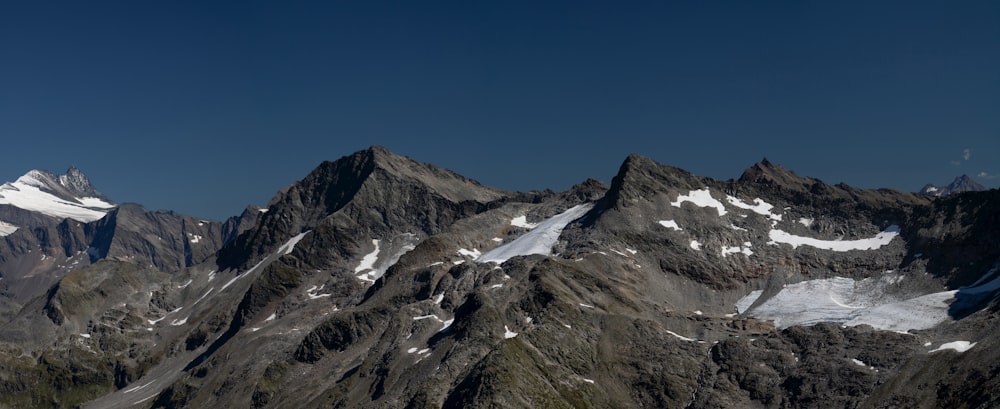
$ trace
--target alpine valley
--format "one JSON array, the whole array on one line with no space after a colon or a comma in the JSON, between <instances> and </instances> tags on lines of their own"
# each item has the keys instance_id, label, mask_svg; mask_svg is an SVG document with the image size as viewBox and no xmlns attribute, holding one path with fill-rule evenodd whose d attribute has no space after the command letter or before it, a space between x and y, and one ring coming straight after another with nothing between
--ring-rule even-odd
<instances>
[{"instance_id":1,"label":"alpine valley","mask_svg":"<svg viewBox=\"0 0 1000 409\"><path fill-rule=\"evenodd\" d=\"M632 154L608 186L591 178L565 191L506 192L375 146L320 166L278 193L265 208L249 207L240 215L220 223L113 201L98 192L82 172L72 167L64 176L33 170L0 190L0 408L567 408L882 408L999 407L1000 399L1000 190L953 192L944 196L855 188L800 176L766 160L748 167L738 179L712 180Z\"/></svg>"}]
</instances>

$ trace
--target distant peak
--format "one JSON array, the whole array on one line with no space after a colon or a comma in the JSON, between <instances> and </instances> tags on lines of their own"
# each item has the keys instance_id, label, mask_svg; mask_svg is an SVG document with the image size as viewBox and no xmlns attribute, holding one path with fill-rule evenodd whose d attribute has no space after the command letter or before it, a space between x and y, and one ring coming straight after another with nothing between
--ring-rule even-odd
<instances>
[{"instance_id":1,"label":"distant peak","mask_svg":"<svg viewBox=\"0 0 1000 409\"><path fill-rule=\"evenodd\" d=\"M760 162L756 163L745 170L739 179L740 182L749 183L756 183L777 185L796 190L808 189L815 181L810 179L801 177L791 171L786 169L779 165L772 162L765 157Z\"/></svg>"},{"instance_id":2,"label":"distant peak","mask_svg":"<svg viewBox=\"0 0 1000 409\"><path fill-rule=\"evenodd\" d=\"M57 195L64 199L73 200L77 198L93 197L108 201L105 197L94 188L89 179L80 169L75 166L70 166L67 170L65 174L57 175L47 170L36 169L29 171L22 176L18 178L15 182L40 189Z\"/></svg>"},{"instance_id":3,"label":"distant peak","mask_svg":"<svg viewBox=\"0 0 1000 409\"><path fill-rule=\"evenodd\" d=\"M937 186L930 184L925 185L919 192L919 193L931 196L940 197L944 197L956 193L972 191L983 191L988 189L976 181L966 174L962 175L957 177L949 184L945 186Z\"/></svg>"},{"instance_id":4,"label":"distant peak","mask_svg":"<svg viewBox=\"0 0 1000 409\"><path fill-rule=\"evenodd\" d=\"M58 176L58 180L59 184L66 188L76 195L83 197L92 196L97 196L98 194L92 185L88 177L78 168L74 166L70 166L65 174Z\"/></svg>"}]
</instances>

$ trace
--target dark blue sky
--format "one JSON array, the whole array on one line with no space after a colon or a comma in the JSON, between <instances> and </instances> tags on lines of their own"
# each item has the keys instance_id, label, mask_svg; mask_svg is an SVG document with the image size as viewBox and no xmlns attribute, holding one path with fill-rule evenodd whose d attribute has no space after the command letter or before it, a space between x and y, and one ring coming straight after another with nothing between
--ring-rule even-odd
<instances>
[{"instance_id":1,"label":"dark blue sky","mask_svg":"<svg viewBox=\"0 0 1000 409\"><path fill-rule=\"evenodd\" d=\"M132 1L2 2L0 16L0 181L10 181L34 167L62 173L71 164L81 167L110 198L217 219L239 213L247 203L265 204L277 189L303 177L322 160L332 160L377 143L398 153L446 167L490 185L513 190L564 189L591 176L608 182L626 155L633 152L707 176L726 180L764 157L804 175L859 186L917 190L926 182L943 184L964 173L993 188L1000 180L1000 103L1000 3L995 1L931 2L753 2L741 1L569 2L505 1L501 2L359 1L277 2Z\"/></svg>"}]
</instances>

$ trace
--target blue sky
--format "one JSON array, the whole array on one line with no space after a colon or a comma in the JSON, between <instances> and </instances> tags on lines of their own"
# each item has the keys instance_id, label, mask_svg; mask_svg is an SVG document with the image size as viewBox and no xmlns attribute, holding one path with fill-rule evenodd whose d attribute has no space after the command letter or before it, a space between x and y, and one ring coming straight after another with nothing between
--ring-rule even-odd
<instances>
[{"instance_id":1,"label":"blue sky","mask_svg":"<svg viewBox=\"0 0 1000 409\"><path fill-rule=\"evenodd\" d=\"M722 179L738 177L743 169L765 157L799 173L836 183L917 191L926 182L942 184L963 173L990 187L1000 186L1000 5L1000 2L888 2L770 1L540 2L328 1L314 2L96 1L92 2L2 2L0 16L0 180L10 181L34 167L59 172L76 164L112 199L216 219L238 214L247 203L264 204L280 188L304 176L322 160L333 160L373 144L450 169L489 185L512 190L564 189L591 176L609 182L623 159L633 152L703 175Z\"/></svg>"}]
</instances>

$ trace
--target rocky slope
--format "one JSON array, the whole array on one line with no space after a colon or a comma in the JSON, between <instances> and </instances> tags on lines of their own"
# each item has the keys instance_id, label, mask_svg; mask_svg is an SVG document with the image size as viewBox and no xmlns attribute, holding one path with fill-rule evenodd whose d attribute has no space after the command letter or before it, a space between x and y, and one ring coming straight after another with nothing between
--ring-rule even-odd
<instances>
[{"instance_id":1,"label":"rocky slope","mask_svg":"<svg viewBox=\"0 0 1000 409\"><path fill-rule=\"evenodd\" d=\"M372 147L321 166L277 195L254 224L211 255L204 252L183 261L161 257L162 265L132 260L143 248L111 242L103 260L65 275L44 294L27 302L0 332L0 404L15 407L400 407L971 407L1000 405L997 385L996 296L1000 289L998 191L956 194L940 199L888 190L863 190L800 176L765 160L748 168L740 178L723 181L700 177L634 154L626 159L610 187L590 179L564 192L506 192L484 186L446 170ZM104 223L129 212L122 206Z\"/></svg>"}]
</instances>

